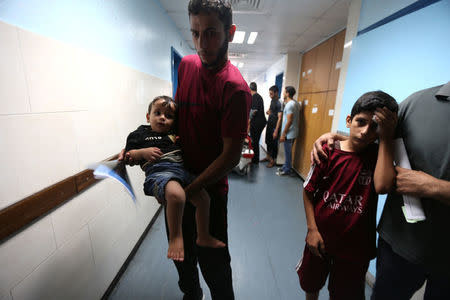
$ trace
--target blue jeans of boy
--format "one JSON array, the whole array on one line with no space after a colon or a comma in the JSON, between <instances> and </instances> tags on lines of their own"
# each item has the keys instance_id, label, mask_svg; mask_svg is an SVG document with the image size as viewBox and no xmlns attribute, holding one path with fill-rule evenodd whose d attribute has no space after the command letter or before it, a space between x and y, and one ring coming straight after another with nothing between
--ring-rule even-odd
<instances>
[{"instance_id":1,"label":"blue jeans of boy","mask_svg":"<svg viewBox=\"0 0 450 300\"><path fill-rule=\"evenodd\" d=\"M281 171L285 173L290 173L292 172L292 168L291 164L292 160L292 147L295 139L286 139L284 143L285 157L285 162L283 166L282 167Z\"/></svg>"}]
</instances>

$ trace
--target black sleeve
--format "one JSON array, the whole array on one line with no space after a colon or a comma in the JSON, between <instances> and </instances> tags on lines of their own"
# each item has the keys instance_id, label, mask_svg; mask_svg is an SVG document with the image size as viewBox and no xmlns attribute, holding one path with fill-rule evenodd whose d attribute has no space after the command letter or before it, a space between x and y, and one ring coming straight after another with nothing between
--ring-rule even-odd
<instances>
[{"instance_id":1,"label":"black sleeve","mask_svg":"<svg viewBox=\"0 0 450 300\"><path fill-rule=\"evenodd\" d=\"M130 150L136 149L140 149L141 147L141 143L140 145L141 139L141 135L136 131L134 131L130 133L127 138L125 149L126 152Z\"/></svg>"}]
</instances>

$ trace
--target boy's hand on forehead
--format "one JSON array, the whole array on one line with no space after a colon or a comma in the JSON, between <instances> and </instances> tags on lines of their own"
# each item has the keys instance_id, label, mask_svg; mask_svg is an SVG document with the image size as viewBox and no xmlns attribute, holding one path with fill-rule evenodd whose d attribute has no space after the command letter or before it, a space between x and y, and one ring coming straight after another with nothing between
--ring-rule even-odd
<instances>
[{"instance_id":1,"label":"boy's hand on forehead","mask_svg":"<svg viewBox=\"0 0 450 300\"><path fill-rule=\"evenodd\" d=\"M376 108L373 119L378 124L378 128L379 138L382 139L392 139L394 136L395 130L397 123L398 118L397 113L390 110L386 107L382 107L384 108Z\"/></svg>"}]
</instances>

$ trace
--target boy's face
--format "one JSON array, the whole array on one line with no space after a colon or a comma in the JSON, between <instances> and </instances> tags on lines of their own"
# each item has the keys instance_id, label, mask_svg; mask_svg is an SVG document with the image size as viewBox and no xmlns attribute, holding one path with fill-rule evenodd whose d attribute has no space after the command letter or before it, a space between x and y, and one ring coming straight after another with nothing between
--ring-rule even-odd
<instances>
[{"instance_id":1,"label":"boy's face","mask_svg":"<svg viewBox=\"0 0 450 300\"><path fill-rule=\"evenodd\" d=\"M159 133L167 133L172 127L174 122L175 116L175 109L173 104L166 104L164 100L160 99L154 102L151 109L150 113L147 113L147 122L150 123L152 130Z\"/></svg>"},{"instance_id":2,"label":"boy's face","mask_svg":"<svg viewBox=\"0 0 450 300\"><path fill-rule=\"evenodd\" d=\"M369 111L363 111L352 118L349 114L346 119L346 125L350 130L350 141L356 148L361 149L366 146L374 142L378 137L377 129L378 125L373 119L374 113Z\"/></svg>"},{"instance_id":3,"label":"boy's face","mask_svg":"<svg viewBox=\"0 0 450 300\"><path fill-rule=\"evenodd\" d=\"M208 14L204 13L199 14L190 16L190 25L192 34L192 38L197 52L202 62L206 67L211 68L216 67L225 61L227 58L228 43L232 41L236 28L233 24L228 31L228 33L225 32L224 25L215 13Z\"/></svg>"}]
</instances>

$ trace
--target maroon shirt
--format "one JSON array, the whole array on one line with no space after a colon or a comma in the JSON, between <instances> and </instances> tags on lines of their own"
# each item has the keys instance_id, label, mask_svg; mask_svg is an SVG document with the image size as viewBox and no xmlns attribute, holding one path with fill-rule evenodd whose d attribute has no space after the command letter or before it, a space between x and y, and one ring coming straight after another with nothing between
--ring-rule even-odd
<instances>
[{"instance_id":1,"label":"maroon shirt","mask_svg":"<svg viewBox=\"0 0 450 300\"><path fill-rule=\"evenodd\" d=\"M355 261L367 261L374 257L376 253L375 241L377 197L373 182L373 176L377 160L378 148L377 144L371 144L361 153L343 151L338 149L330 150L326 144L323 148L329 159L318 165L312 165L304 184L304 189L314 194L313 200L315 220L324 241L326 250L330 256Z\"/></svg>"},{"instance_id":2,"label":"maroon shirt","mask_svg":"<svg viewBox=\"0 0 450 300\"><path fill-rule=\"evenodd\" d=\"M247 84L237 68L228 61L223 68L217 71L212 71L204 68L198 55L188 55L183 58L178 69L178 85L175 100L178 105L178 133L183 153L183 158L187 169L195 174L199 174L211 164L222 152L224 137L228 138L243 139L247 134L247 128L249 112L252 98ZM225 194L229 190L226 176L216 184L217 189Z\"/></svg>"}]
</instances>

